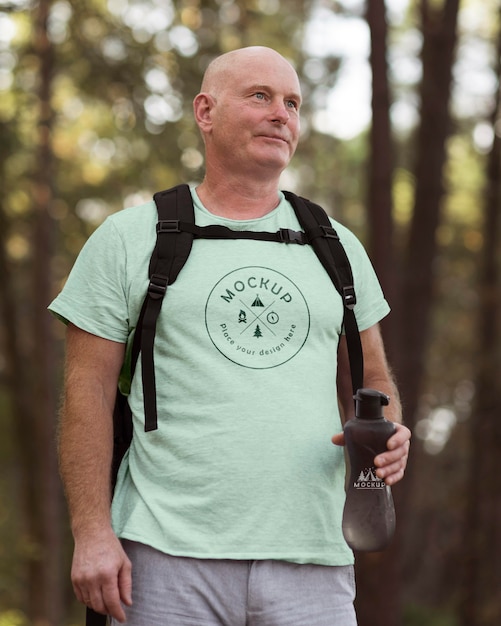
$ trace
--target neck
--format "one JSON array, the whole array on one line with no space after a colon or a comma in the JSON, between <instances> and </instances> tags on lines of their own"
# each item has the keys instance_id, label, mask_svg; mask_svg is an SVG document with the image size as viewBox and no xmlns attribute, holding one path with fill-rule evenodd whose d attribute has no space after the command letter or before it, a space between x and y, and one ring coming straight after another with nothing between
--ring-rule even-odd
<instances>
[{"instance_id":1,"label":"neck","mask_svg":"<svg viewBox=\"0 0 501 626\"><path fill-rule=\"evenodd\" d=\"M197 188L197 194L207 210L216 215L231 219L242 220L259 218L274 210L279 204L278 184L277 180L267 182L262 180L257 183L239 180L235 181L222 176L217 178L206 176L202 183Z\"/></svg>"}]
</instances>

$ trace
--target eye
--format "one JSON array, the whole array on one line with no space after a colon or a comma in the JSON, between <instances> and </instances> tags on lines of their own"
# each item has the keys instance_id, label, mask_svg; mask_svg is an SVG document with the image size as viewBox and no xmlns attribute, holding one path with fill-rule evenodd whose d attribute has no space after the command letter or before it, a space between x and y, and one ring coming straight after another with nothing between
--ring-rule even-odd
<instances>
[{"instance_id":1,"label":"eye","mask_svg":"<svg viewBox=\"0 0 501 626\"><path fill-rule=\"evenodd\" d=\"M291 100L287 100L286 103L287 108L295 109L297 110L299 109L299 105L297 101L295 100L289 99Z\"/></svg>"},{"instance_id":2,"label":"eye","mask_svg":"<svg viewBox=\"0 0 501 626\"><path fill-rule=\"evenodd\" d=\"M266 95L262 92L257 92L254 94L256 99L261 100L265 100Z\"/></svg>"}]
</instances>

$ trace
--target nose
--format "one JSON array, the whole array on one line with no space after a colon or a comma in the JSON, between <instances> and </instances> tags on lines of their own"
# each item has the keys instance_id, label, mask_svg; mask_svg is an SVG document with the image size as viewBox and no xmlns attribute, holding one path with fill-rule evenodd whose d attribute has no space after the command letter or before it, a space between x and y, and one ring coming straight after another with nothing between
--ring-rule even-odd
<instances>
[{"instance_id":1,"label":"nose","mask_svg":"<svg viewBox=\"0 0 501 626\"><path fill-rule=\"evenodd\" d=\"M290 118L290 113L286 105L286 103L282 100L278 100L274 104L274 108L272 114L272 121L282 124L286 124Z\"/></svg>"}]
</instances>

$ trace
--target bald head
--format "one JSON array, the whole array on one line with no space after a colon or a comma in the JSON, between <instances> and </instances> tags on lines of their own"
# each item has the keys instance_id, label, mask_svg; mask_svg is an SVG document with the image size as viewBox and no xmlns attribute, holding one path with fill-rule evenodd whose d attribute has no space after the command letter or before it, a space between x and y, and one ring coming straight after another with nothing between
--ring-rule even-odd
<instances>
[{"instance_id":1,"label":"bald head","mask_svg":"<svg viewBox=\"0 0 501 626\"><path fill-rule=\"evenodd\" d=\"M195 119L202 134L206 151L206 176L214 172L213 178L220 177L222 172L244 178L263 181L267 176L275 186L281 172L287 166L295 151L299 137L301 96L298 76L292 65L282 56L272 49L263 47L247 47L227 53L214 60L207 69L202 84L202 90L193 101Z\"/></svg>"},{"instance_id":2,"label":"bald head","mask_svg":"<svg viewBox=\"0 0 501 626\"><path fill-rule=\"evenodd\" d=\"M252 46L231 51L220 56L210 63L206 71L202 82L201 91L210 94L214 97L218 96L220 92L233 83L246 71L246 67L253 66L260 64L274 63L283 66L284 72L288 72L292 73L297 77L296 71L293 67L284 57L274 50L270 48L261 46Z\"/></svg>"}]
</instances>

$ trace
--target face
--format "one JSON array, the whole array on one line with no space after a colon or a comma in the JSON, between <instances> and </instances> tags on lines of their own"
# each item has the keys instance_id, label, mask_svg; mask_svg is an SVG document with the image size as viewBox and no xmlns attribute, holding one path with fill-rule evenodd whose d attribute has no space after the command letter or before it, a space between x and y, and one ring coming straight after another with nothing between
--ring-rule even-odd
<instances>
[{"instance_id":1,"label":"face","mask_svg":"<svg viewBox=\"0 0 501 626\"><path fill-rule=\"evenodd\" d=\"M296 73L290 64L278 54L268 49L249 50L245 49L232 56L212 78L207 86L211 106L206 136L207 157L234 171L239 168L248 173L257 170L262 174L265 170L277 175L287 166L296 149L300 131L299 112L301 101L299 81Z\"/></svg>"}]
</instances>

